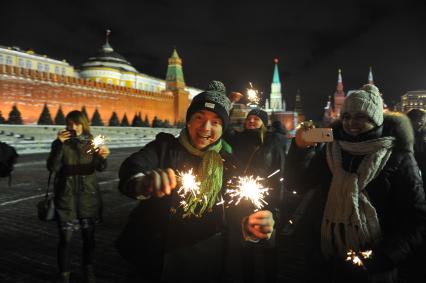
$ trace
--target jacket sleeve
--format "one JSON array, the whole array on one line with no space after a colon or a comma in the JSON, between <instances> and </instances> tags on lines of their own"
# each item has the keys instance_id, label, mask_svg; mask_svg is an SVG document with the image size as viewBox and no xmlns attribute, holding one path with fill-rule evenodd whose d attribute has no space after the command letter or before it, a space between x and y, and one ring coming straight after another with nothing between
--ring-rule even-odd
<instances>
[{"instance_id":1,"label":"jacket sleeve","mask_svg":"<svg viewBox=\"0 0 426 283\"><path fill-rule=\"evenodd\" d=\"M63 164L62 165L63 151L63 144L59 141L61 140L56 139L56 140L52 142L51 149L47 161L47 168L50 172L54 172L56 173L60 171Z\"/></svg>"},{"instance_id":2,"label":"jacket sleeve","mask_svg":"<svg viewBox=\"0 0 426 283\"><path fill-rule=\"evenodd\" d=\"M394 233L390 237L384 238L382 247L384 254L388 256L394 265L398 265L402 261L408 257L413 251L421 245L425 236L426 224L426 206L425 197L421 175L413 155L410 153L404 156L396 173L392 179L393 184L391 189L395 192L393 196L396 211L400 217L400 228Z\"/></svg>"},{"instance_id":3,"label":"jacket sleeve","mask_svg":"<svg viewBox=\"0 0 426 283\"><path fill-rule=\"evenodd\" d=\"M323 144L319 146L305 149L301 149L296 146L293 138L286 160L284 178L285 189L289 191L295 191L299 193L304 193L308 191L319 184L328 184L331 179L331 173L328 167L325 154L325 147Z\"/></svg>"},{"instance_id":4,"label":"jacket sleeve","mask_svg":"<svg viewBox=\"0 0 426 283\"><path fill-rule=\"evenodd\" d=\"M96 170L101 172L105 170L106 170L107 166L107 159L102 157L97 153L94 156L94 163Z\"/></svg>"},{"instance_id":5,"label":"jacket sleeve","mask_svg":"<svg viewBox=\"0 0 426 283\"><path fill-rule=\"evenodd\" d=\"M139 151L129 156L121 165L119 171L119 190L125 195L132 198L137 198L138 196L136 192L137 187L140 181L139 176L143 176L148 171L155 169L159 167L159 142L156 140L149 143Z\"/></svg>"}]
</instances>

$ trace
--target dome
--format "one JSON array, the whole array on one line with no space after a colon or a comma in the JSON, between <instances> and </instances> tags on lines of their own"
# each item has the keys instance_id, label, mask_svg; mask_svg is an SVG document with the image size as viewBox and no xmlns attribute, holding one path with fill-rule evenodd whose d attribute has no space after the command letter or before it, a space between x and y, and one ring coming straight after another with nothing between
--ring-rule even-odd
<instances>
[{"instance_id":1,"label":"dome","mask_svg":"<svg viewBox=\"0 0 426 283\"><path fill-rule=\"evenodd\" d=\"M107 40L105 44L98 51L95 56L89 58L87 62L83 63L81 67L82 71L89 68L96 67L104 67L122 70L124 71L137 72L137 70L120 54L114 51L114 50L111 46Z\"/></svg>"}]
</instances>

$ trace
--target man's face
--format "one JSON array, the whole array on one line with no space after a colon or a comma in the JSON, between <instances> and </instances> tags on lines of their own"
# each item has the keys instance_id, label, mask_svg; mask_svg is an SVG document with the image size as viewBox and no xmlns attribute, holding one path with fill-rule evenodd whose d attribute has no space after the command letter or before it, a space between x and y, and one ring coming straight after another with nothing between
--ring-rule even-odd
<instances>
[{"instance_id":1,"label":"man's face","mask_svg":"<svg viewBox=\"0 0 426 283\"><path fill-rule=\"evenodd\" d=\"M222 136L223 128L223 123L220 117L216 113L206 110L201 110L194 113L191 117L189 123L188 121L187 127L190 139L193 146L198 149L203 149L208 146L214 143Z\"/></svg>"},{"instance_id":2,"label":"man's face","mask_svg":"<svg viewBox=\"0 0 426 283\"><path fill-rule=\"evenodd\" d=\"M376 127L374 123L370 120L368 116L361 112L357 112L355 113L343 113L342 117L343 129L346 133L352 136L357 136L372 129Z\"/></svg>"},{"instance_id":3,"label":"man's face","mask_svg":"<svg viewBox=\"0 0 426 283\"><path fill-rule=\"evenodd\" d=\"M421 132L426 126L426 116L424 115L422 116L418 116L411 120L413 127L414 131L419 132Z\"/></svg>"},{"instance_id":4,"label":"man's face","mask_svg":"<svg viewBox=\"0 0 426 283\"><path fill-rule=\"evenodd\" d=\"M245 129L260 129L263 124L262 120L257 116L255 115L250 115L246 117L245 124Z\"/></svg>"}]
</instances>

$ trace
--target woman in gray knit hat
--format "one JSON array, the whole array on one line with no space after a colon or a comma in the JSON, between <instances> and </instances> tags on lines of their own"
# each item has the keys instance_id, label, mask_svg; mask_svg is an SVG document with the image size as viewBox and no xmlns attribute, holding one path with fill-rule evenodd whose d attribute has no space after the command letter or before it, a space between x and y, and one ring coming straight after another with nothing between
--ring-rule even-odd
<instances>
[{"instance_id":1,"label":"woman in gray knit hat","mask_svg":"<svg viewBox=\"0 0 426 283\"><path fill-rule=\"evenodd\" d=\"M310 259L321 259L308 267L311 271L312 281L318 281L321 277L326 282L398 282L398 268L404 265L412 252L421 244L426 223L426 205L421 176L413 155L413 133L406 115L395 113L383 113L383 102L378 89L373 85L364 85L361 89L352 93L345 99L340 118L333 126L334 141L325 145L318 145L304 141L302 133L310 129L299 128L289 153L286 166L286 181L288 186L301 192L314 188L319 192L315 202L320 202L320 196L324 196L322 204L318 206L320 210L313 214L317 215L318 230L313 230L314 225L306 229L320 244L317 256L313 250L309 251ZM345 260L350 250L357 252L372 250L372 257L366 259L362 258L362 268Z\"/></svg>"},{"instance_id":2,"label":"woman in gray knit hat","mask_svg":"<svg viewBox=\"0 0 426 283\"><path fill-rule=\"evenodd\" d=\"M119 174L120 179L119 190L127 196L140 200L140 204L131 214L127 225L116 243L118 249L122 256L135 265L142 278L157 282L221 282L226 278L225 262L229 245L227 235L227 208L224 203L224 183L232 174L232 168L235 168L231 148L222 138L222 133L229 123L229 114L231 103L227 97L224 85L217 81L211 81L207 90L194 97L187 111L186 126L177 138L170 134L161 133L151 142L125 160L121 166ZM269 239L273 231L274 222L271 211L259 211L249 215L244 222L241 218L233 229L238 229L242 239L243 235L249 235L251 240ZM185 172L192 169L199 182L199 192L183 195L178 193L179 182L178 173Z\"/></svg>"}]
</instances>

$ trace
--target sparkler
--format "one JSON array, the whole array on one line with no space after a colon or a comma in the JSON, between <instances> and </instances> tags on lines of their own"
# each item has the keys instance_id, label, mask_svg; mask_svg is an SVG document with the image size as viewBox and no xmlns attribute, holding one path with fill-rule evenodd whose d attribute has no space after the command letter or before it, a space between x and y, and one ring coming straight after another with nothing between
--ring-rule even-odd
<instances>
[{"instance_id":1,"label":"sparkler","mask_svg":"<svg viewBox=\"0 0 426 283\"><path fill-rule=\"evenodd\" d=\"M372 250L362 251L358 252L358 253L352 250L349 250L347 253L346 261L351 261L353 264L361 267L365 265L363 264L362 260L364 259L367 259L371 257L372 255Z\"/></svg>"},{"instance_id":2,"label":"sparkler","mask_svg":"<svg viewBox=\"0 0 426 283\"><path fill-rule=\"evenodd\" d=\"M105 144L106 140L106 137L102 135L99 135L95 137L90 142L90 146L86 153L90 154L99 150L101 146Z\"/></svg>"},{"instance_id":3,"label":"sparkler","mask_svg":"<svg viewBox=\"0 0 426 283\"><path fill-rule=\"evenodd\" d=\"M251 87L247 89L247 99L249 100L249 104L255 105L259 105L258 104L260 100L259 94L257 89L254 88L251 82L249 82L250 86Z\"/></svg>"},{"instance_id":4,"label":"sparkler","mask_svg":"<svg viewBox=\"0 0 426 283\"><path fill-rule=\"evenodd\" d=\"M266 188L260 183L264 178L249 176L242 177L238 177L236 184L233 184L232 179L228 182L232 188L229 189L225 192L232 198L227 204L235 203L233 204L238 205L242 199L250 200L255 207L255 211L259 210L264 207L265 204L269 204L265 200L265 196L270 194L269 193L270 188Z\"/></svg>"},{"instance_id":5,"label":"sparkler","mask_svg":"<svg viewBox=\"0 0 426 283\"><path fill-rule=\"evenodd\" d=\"M177 172L177 179L180 181L181 185L178 190L177 192L181 197L185 197L186 195L191 194L195 197L199 194L200 190L200 182L196 182L196 177L193 173L193 169L192 168L185 172Z\"/></svg>"}]
</instances>

